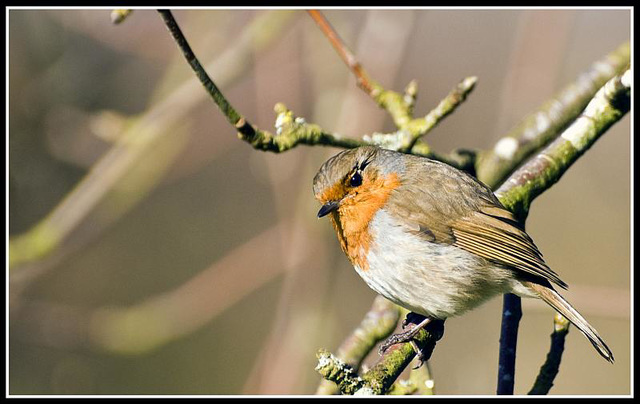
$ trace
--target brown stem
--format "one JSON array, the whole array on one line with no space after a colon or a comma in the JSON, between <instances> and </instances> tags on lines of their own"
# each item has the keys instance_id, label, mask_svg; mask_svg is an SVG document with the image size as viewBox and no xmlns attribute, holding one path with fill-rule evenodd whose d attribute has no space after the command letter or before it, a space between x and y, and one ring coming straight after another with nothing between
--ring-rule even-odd
<instances>
[{"instance_id":1,"label":"brown stem","mask_svg":"<svg viewBox=\"0 0 640 404\"><path fill-rule=\"evenodd\" d=\"M343 41L324 16L320 10L307 10L308 13L327 37L344 62L352 71L356 77L359 85L366 93L373 97L374 95L374 87L371 82L371 80L354 55L348 48Z\"/></svg>"}]
</instances>

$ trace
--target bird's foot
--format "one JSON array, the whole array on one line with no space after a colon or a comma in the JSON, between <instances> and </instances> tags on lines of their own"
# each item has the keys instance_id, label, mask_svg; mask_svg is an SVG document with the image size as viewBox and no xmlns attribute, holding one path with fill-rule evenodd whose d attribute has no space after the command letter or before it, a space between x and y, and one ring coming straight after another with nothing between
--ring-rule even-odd
<instances>
[{"instance_id":1,"label":"bird's foot","mask_svg":"<svg viewBox=\"0 0 640 404\"><path fill-rule=\"evenodd\" d=\"M409 325L413 323L415 327L416 326L422 322L426 317L422 315L413 312L409 312L402 321L401 326L403 330Z\"/></svg>"},{"instance_id":2,"label":"bird's foot","mask_svg":"<svg viewBox=\"0 0 640 404\"><path fill-rule=\"evenodd\" d=\"M380 346L379 351L380 356L385 353L392 345L405 342L409 342L418 356L419 362L418 366L413 369L419 368L424 362L425 357L422 351L413 339L416 334L433 320L429 317L425 317L421 315L411 312L405 318L402 323L402 328L405 329L410 324L414 325L407 331L401 333L395 334L390 337Z\"/></svg>"}]
</instances>

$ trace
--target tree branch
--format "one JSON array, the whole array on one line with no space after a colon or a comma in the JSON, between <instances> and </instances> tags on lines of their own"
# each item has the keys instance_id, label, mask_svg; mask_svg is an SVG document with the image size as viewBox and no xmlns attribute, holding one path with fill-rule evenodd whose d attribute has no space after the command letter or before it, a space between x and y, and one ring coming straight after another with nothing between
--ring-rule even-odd
<instances>
[{"instance_id":1,"label":"tree branch","mask_svg":"<svg viewBox=\"0 0 640 404\"><path fill-rule=\"evenodd\" d=\"M362 388L365 384L364 380L357 375L357 372L352 369L349 365L326 350L319 350L316 355L318 363L315 369L317 371L327 380L336 384L340 392L344 394L353 395Z\"/></svg>"},{"instance_id":2,"label":"tree branch","mask_svg":"<svg viewBox=\"0 0 640 404\"><path fill-rule=\"evenodd\" d=\"M522 314L520 297L513 294L505 294L503 297L503 305L499 355L497 395L512 395L514 391L515 375L515 365L517 341L519 324Z\"/></svg>"},{"instance_id":3,"label":"tree branch","mask_svg":"<svg viewBox=\"0 0 640 404\"><path fill-rule=\"evenodd\" d=\"M404 379L398 380L392 385L387 394L392 395L435 395L435 384L433 379L429 360L420 367L411 371L408 379Z\"/></svg>"},{"instance_id":4,"label":"tree branch","mask_svg":"<svg viewBox=\"0 0 640 404\"><path fill-rule=\"evenodd\" d=\"M607 129L624 116L630 107L630 95L632 75L631 70L627 70L622 74L614 77L603 86L598 91L579 117L553 142L514 173L500 187L496 193L503 205L514 213L519 220L526 218L531 204L534 199L557 182L573 163L593 145Z\"/></svg>"},{"instance_id":5,"label":"tree branch","mask_svg":"<svg viewBox=\"0 0 640 404\"><path fill-rule=\"evenodd\" d=\"M355 56L348 48L343 41L324 16L320 10L307 10L308 13L328 39L339 55L356 77L358 85L365 92L372 97L374 97L379 85L372 81Z\"/></svg>"},{"instance_id":6,"label":"tree branch","mask_svg":"<svg viewBox=\"0 0 640 404\"><path fill-rule=\"evenodd\" d=\"M476 85L477 78L472 76L464 79L450 91L445 98L441 100L439 104L424 117L414 119L410 118L410 104L405 101L406 97L399 98L400 94L384 90L385 105L397 116L403 115L409 118L396 123L401 130L390 134L375 134L371 136L365 136L365 140L368 140L385 148L406 153L419 154L433 154L425 143L417 144L419 139L430 131L443 119L457 108L466 98ZM407 89L416 89L416 85L413 81Z\"/></svg>"},{"instance_id":7,"label":"tree branch","mask_svg":"<svg viewBox=\"0 0 640 404\"><path fill-rule=\"evenodd\" d=\"M238 131L243 136L250 139L256 136L256 132L249 122L238 113L210 78L194 53L173 16L170 10L158 10L168 29L187 61L207 92L212 98L223 114L227 119Z\"/></svg>"},{"instance_id":8,"label":"tree branch","mask_svg":"<svg viewBox=\"0 0 640 404\"><path fill-rule=\"evenodd\" d=\"M480 154L476 163L476 170L478 179L492 188L499 186L508 175L524 160L554 139L556 135L574 120L591 100L600 87L614 76L619 74L627 68L630 60L630 44L626 42L602 59L592 64L588 70L579 76L577 80L563 89L555 96L544 104L536 111L527 116L491 149Z\"/></svg>"},{"instance_id":9,"label":"tree branch","mask_svg":"<svg viewBox=\"0 0 640 404\"><path fill-rule=\"evenodd\" d=\"M562 355L564 351L565 339L569 331L570 323L568 320L557 312L554 317L554 330L551 335L551 345L545 362L542 366L534 384L528 395L546 395L553 385L553 381L558 373Z\"/></svg>"},{"instance_id":10,"label":"tree branch","mask_svg":"<svg viewBox=\"0 0 640 404\"><path fill-rule=\"evenodd\" d=\"M532 201L539 195L557 182L560 178L579 157L586 152L605 131L622 117L630 109L631 72L628 70L622 74L611 79L599 90L580 116L552 143L518 170L497 190L496 194L504 206L515 214L521 224L525 221ZM509 315L520 311L520 298L506 294L504 299L498 382L498 394L512 394L517 334L520 315Z\"/></svg>"},{"instance_id":11,"label":"tree branch","mask_svg":"<svg viewBox=\"0 0 640 404\"><path fill-rule=\"evenodd\" d=\"M393 332L400 317L401 308L381 296L377 296L374 300L371 309L366 314L359 326L347 337L337 350L335 356L344 362L357 372L364 358L368 355L378 342L385 338ZM315 394L338 394L338 389L336 384L324 379L320 384Z\"/></svg>"},{"instance_id":12,"label":"tree branch","mask_svg":"<svg viewBox=\"0 0 640 404\"><path fill-rule=\"evenodd\" d=\"M415 80L410 82L406 88L404 94L385 89L379 84L372 80L358 61L320 11L316 10L308 10L309 14L327 37L345 63L355 75L359 86L382 108L388 112L399 131L388 134L375 134L362 138L366 141L388 149L425 156L433 154L427 144L418 140L432 129L443 119L457 108L474 88L477 78L472 76L464 79L431 111L425 117L413 119L413 109L417 93L417 84ZM457 166L466 167L470 164L466 161L458 161ZM476 156L466 153L465 159ZM457 159L448 159L451 163Z\"/></svg>"},{"instance_id":13,"label":"tree branch","mask_svg":"<svg viewBox=\"0 0 640 404\"><path fill-rule=\"evenodd\" d=\"M372 81L319 12L311 10L310 15L315 19L359 80L360 85L369 93L380 106L387 110L400 130L392 134L365 136L362 141L347 139L325 132L317 125L307 123L301 118L294 118L292 113L281 104L276 104L276 135L255 128L233 108L201 67L174 19L169 11L161 10L161 14L170 31L191 67L223 113L239 133L239 137L258 149L280 152L294 147L299 143L351 147L373 143L400 150L406 149L417 154L431 152L426 144L416 141L462 101L475 84L475 78L466 79L453 95L453 103L441 103L434 112L421 120L412 119L416 90L415 83L411 82L404 96L394 92L385 90ZM560 178L563 172L614 122L629 108L628 84L627 89L626 110L624 96L613 96L617 91L611 90L606 97L610 102L597 102L590 110L591 102L582 117L588 121L578 119L580 128L590 127L590 134L584 135L573 125L562 135L574 148L561 144L559 154L551 156L542 154L516 173L499 189L498 196L506 207L512 210L522 222L525 218L531 201ZM318 370L324 375L339 374L359 393L381 394L387 390L414 355L411 344L398 344L388 351L378 364L361 378L363 382L351 380L348 369L325 354L319 355L325 359ZM526 142L522 142L522 147L514 148L519 152L510 157L513 166L539 147L525 148ZM423 340L430 347L429 355L441 333L436 333ZM555 157L566 163L563 169L558 167L563 164L548 165ZM599 104L619 107L607 108L603 113L597 109ZM498 183L499 176L487 176L488 182ZM517 322L503 325L508 329L517 330ZM501 352L509 353L508 343L501 348ZM596 115L610 118L598 122ZM531 180L535 174L543 178L536 181ZM625 80L618 80L622 83L630 81L630 73ZM519 301L515 299L515 309L519 309ZM392 139L401 140L393 147ZM515 346L513 346L513 355L506 355L515 358ZM515 338L505 338L505 341L515 341ZM424 336L422 330L418 340Z\"/></svg>"},{"instance_id":14,"label":"tree branch","mask_svg":"<svg viewBox=\"0 0 640 404\"><path fill-rule=\"evenodd\" d=\"M477 77L471 76L464 79L431 111L423 118L413 120L409 125L412 136L407 143L402 145L399 151L411 151L414 147L419 139L430 131L443 119L455 110L466 98L474 88L477 81Z\"/></svg>"},{"instance_id":15,"label":"tree branch","mask_svg":"<svg viewBox=\"0 0 640 404\"><path fill-rule=\"evenodd\" d=\"M410 343L400 343L389 348L375 366L361 376L354 375L350 367L324 350L318 352L319 363L316 370L324 377L337 383L340 390L343 394L370 395L378 395L386 393L397 378L415 356L415 351ZM444 321L437 320L431 322L414 337L414 341L423 352L425 361L429 359L437 341L444 335Z\"/></svg>"}]
</instances>

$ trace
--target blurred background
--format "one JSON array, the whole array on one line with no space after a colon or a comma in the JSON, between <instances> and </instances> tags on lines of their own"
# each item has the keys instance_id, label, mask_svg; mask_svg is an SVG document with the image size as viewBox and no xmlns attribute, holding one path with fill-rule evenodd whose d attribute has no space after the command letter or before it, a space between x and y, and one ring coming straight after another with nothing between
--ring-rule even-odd
<instances>
[{"instance_id":1,"label":"blurred background","mask_svg":"<svg viewBox=\"0 0 640 404\"><path fill-rule=\"evenodd\" d=\"M360 322L375 296L349 265L328 222L316 219L317 206L310 187L318 166L339 149L301 146L280 155L258 151L236 138L235 132L201 88L155 10L136 10L122 25L112 25L109 10L12 10L8 10L9 124L9 233L13 241L9 282L9 394L313 394L321 378L314 370L318 348L335 350ZM517 122L630 37L630 10L358 10L323 10L329 20L373 78L386 87L400 92L414 78L419 86L416 115L426 114L464 77L476 75L479 83L464 104L427 136L431 147L444 154L457 147L489 149ZM617 357L614 366L601 359L581 334L572 327L552 394L630 394L630 152L630 120L628 114L567 172L560 182L534 202L526 227L552 268L571 286L566 296L601 333ZM197 55L234 106L258 127L273 131L275 102L284 102L295 114L330 131L353 137L394 129L391 120L355 84L354 78L304 10L177 10L173 13ZM447 321L446 332L431 358L436 394L495 394L502 299L496 298L473 312ZM515 393L528 392L548 351L554 311L541 303L524 301L518 348Z\"/></svg>"}]
</instances>

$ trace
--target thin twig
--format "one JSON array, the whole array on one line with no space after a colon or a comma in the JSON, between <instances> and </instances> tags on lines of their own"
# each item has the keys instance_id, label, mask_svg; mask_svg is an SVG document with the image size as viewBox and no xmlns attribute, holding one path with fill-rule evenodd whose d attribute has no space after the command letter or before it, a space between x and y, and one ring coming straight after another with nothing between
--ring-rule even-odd
<instances>
[{"instance_id":1,"label":"thin twig","mask_svg":"<svg viewBox=\"0 0 640 404\"><path fill-rule=\"evenodd\" d=\"M371 80L366 72L356 58L343 41L324 16L320 10L307 10L308 13L327 37L332 45L336 50L344 62L354 74L356 76L358 85L368 94L373 97L376 84Z\"/></svg>"},{"instance_id":2,"label":"thin twig","mask_svg":"<svg viewBox=\"0 0 640 404\"><path fill-rule=\"evenodd\" d=\"M387 90L371 79L362 66L321 12L317 10L308 10L309 14L322 30L347 66L351 69L357 79L358 84L377 104L388 112L399 131L388 134L374 134L368 137L364 136L364 140L388 149L425 155L433 153L424 142L416 147L418 140L432 129L444 118L459 106L473 89L477 80L477 77L468 77L462 80L438 105L424 117L413 119L413 109L417 93L417 84L415 80L410 82L403 94L391 90Z\"/></svg>"},{"instance_id":3,"label":"thin twig","mask_svg":"<svg viewBox=\"0 0 640 404\"><path fill-rule=\"evenodd\" d=\"M209 76L194 53L176 21L173 16L170 10L157 10L162 17L167 27L187 61L207 91L226 118L245 138L255 138L256 132L252 125L236 111Z\"/></svg>"},{"instance_id":4,"label":"thin twig","mask_svg":"<svg viewBox=\"0 0 640 404\"><path fill-rule=\"evenodd\" d=\"M405 145L401 146L400 151L411 151L414 147L418 140L429 132L443 119L454 111L466 98L474 88L477 81L477 77L471 76L464 79L432 110L423 118L419 119L414 119L410 124L410 128L411 136Z\"/></svg>"},{"instance_id":5,"label":"thin twig","mask_svg":"<svg viewBox=\"0 0 640 404\"><path fill-rule=\"evenodd\" d=\"M291 149L299 144L320 145L348 148L358 147L367 143L358 140L346 138L339 135L326 132L317 125L307 123L304 119L295 117L283 104L276 104L275 109L277 114L276 123L276 134L261 130L255 127L232 106L207 73L200 63L172 14L170 10L158 10L171 34L187 61L206 90L229 122L238 132L238 136L250 144L256 149L275 152L281 152Z\"/></svg>"},{"instance_id":6,"label":"thin twig","mask_svg":"<svg viewBox=\"0 0 640 404\"><path fill-rule=\"evenodd\" d=\"M528 395L547 395L553 384L554 379L558 373L560 364L564 350L566 336L569 331L570 322L557 312L554 317L554 329L551 335L551 345L545 362L542 366L534 384Z\"/></svg>"}]
</instances>

